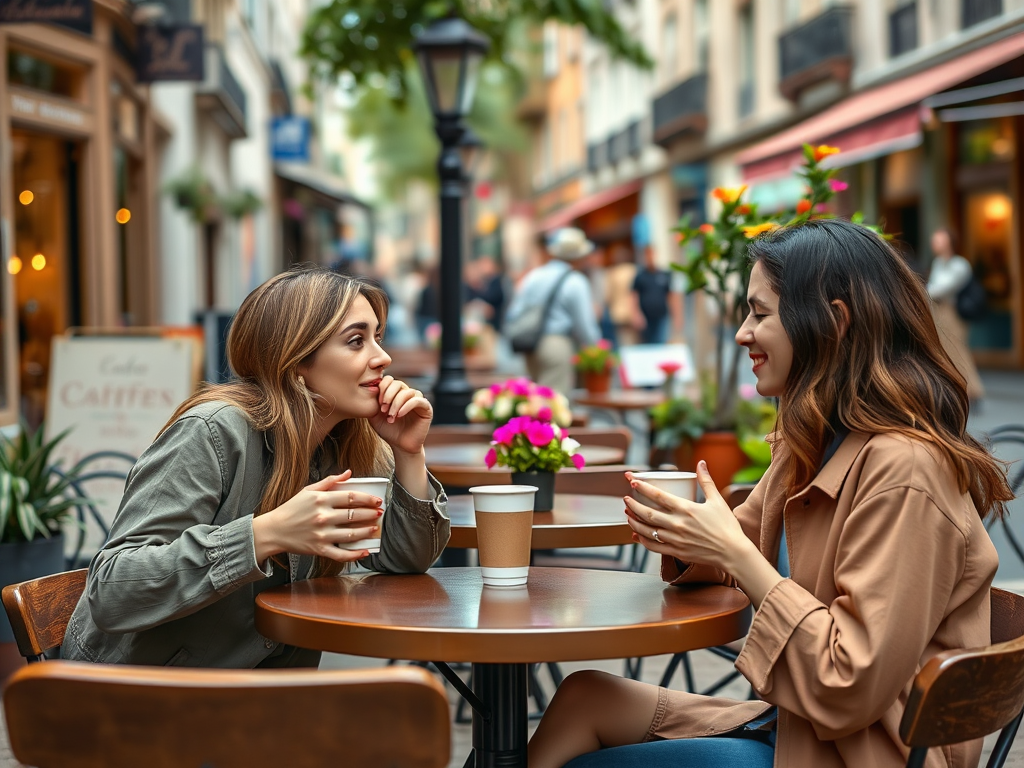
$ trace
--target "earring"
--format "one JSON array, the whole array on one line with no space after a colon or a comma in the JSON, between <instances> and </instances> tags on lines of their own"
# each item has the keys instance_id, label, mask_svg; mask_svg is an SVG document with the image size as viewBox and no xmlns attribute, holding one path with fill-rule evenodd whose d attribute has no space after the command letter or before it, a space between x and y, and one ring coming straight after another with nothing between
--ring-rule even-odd
<instances>
[{"instance_id":1,"label":"earring","mask_svg":"<svg viewBox=\"0 0 1024 768\"><path fill-rule=\"evenodd\" d=\"M304 378L302 375L298 375L297 380L300 386L304 388L306 386Z\"/></svg>"}]
</instances>

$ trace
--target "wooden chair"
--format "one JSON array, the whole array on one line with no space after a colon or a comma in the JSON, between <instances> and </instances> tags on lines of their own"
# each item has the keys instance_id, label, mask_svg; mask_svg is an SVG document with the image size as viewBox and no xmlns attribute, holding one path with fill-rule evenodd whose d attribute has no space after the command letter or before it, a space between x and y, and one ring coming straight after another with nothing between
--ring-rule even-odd
<instances>
[{"instance_id":1,"label":"wooden chair","mask_svg":"<svg viewBox=\"0 0 1024 768\"><path fill-rule=\"evenodd\" d=\"M911 749L907 764L908 768L922 768L929 748L981 738L999 729L1000 733L987 764L988 768L998 768L1004 764L1024 712L1024 597L996 588L991 588L991 646L979 649L946 651L932 658L917 675L900 724L900 737Z\"/></svg>"},{"instance_id":2,"label":"wooden chair","mask_svg":"<svg viewBox=\"0 0 1024 768\"><path fill-rule=\"evenodd\" d=\"M433 446L459 444L474 442L486 443L490 441L494 428L488 424L465 424L463 425L432 425L429 430L425 441L425 446Z\"/></svg>"},{"instance_id":3,"label":"wooden chair","mask_svg":"<svg viewBox=\"0 0 1024 768\"><path fill-rule=\"evenodd\" d=\"M42 577L4 587L2 591L2 601L11 625L19 651L30 663L43 660L45 653L59 647L63 642L65 632L69 619L85 588L87 569L83 568Z\"/></svg>"},{"instance_id":4,"label":"wooden chair","mask_svg":"<svg viewBox=\"0 0 1024 768\"><path fill-rule=\"evenodd\" d=\"M428 671L410 666L359 670L203 670L54 661L20 669L9 679L3 698L11 750L17 761L40 768L169 768L194 767L243 768L264 764L308 768L337 764L357 766L390 765L406 768L445 768L450 758L449 706L443 686Z\"/></svg>"}]
</instances>

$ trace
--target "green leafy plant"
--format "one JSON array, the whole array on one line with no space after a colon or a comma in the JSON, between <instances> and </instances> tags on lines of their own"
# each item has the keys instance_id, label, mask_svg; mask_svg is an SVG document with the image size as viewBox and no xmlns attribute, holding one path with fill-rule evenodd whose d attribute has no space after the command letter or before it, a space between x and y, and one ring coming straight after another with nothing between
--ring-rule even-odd
<instances>
[{"instance_id":1,"label":"green leafy plant","mask_svg":"<svg viewBox=\"0 0 1024 768\"><path fill-rule=\"evenodd\" d=\"M679 396L669 398L650 409L649 413L653 434L653 448L660 450L672 450L687 441L696 441L702 436L709 422L708 412L702 405L686 397Z\"/></svg>"},{"instance_id":2,"label":"green leafy plant","mask_svg":"<svg viewBox=\"0 0 1024 768\"><path fill-rule=\"evenodd\" d=\"M737 404L737 432L740 448L750 461L750 465L738 471L732 478L732 482L745 484L758 482L770 466L771 458L771 446L765 439L767 434L776 428L777 410L772 402L757 395L756 390L751 386L749 391L745 392L741 389L742 398Z\"/></svg>"},{"instance_id":3,"label":"green leafy plant","mask_svg":"<svg viewBox=\"0 0 1024 768\"><path fill-rule=\"evenodd\" d=\"M198 166L193 166L180 175L169 180L164 187L164 191L174 197L178 207L188 211L192 220L198 223L208 220L218 204L218 199L211 184Z\"/></svg>"},{"instance_id":4,"label":"green leafy plant","mask_svg":"<svg viewBox=\"0 0 1024 768\"><path fill-rule=\"evenodd\" d=\"M610 372L618 363L618 357L612 350L611 343L602 338L594 345L582 348L573 356L572 361L577 371L583 373L591 373L598 374Z\"/></svg>"},{"instance_id":5,"label":"green leafy plant","mask_svg":"<svg viewBox=\"0 0 1024 768\"><path fill-rule=\"evenodd\" d=\"M19 434L12 439L0 434L0 543L10 543L50 537L61 532L61 527L71 519L73 508L90 501L76 493L72 485L81 473L82 463L64 473L59 464L51 462L51 455L70 430L65 430L49 440L45 440L43 426L32 433L23 422Z\"/></svg>"},{"instance_id":6,"label":"green leafy plant","mask_svg":"<svg viewBox=\"0 0 1024 768\"><path fill-rule=\"evenodd\" d=\"M227 215L237 220L261 210L263 203L262 199L250 189L243 189L224 196L219 199L220 206Z\"/></svg>"}]
</instances>

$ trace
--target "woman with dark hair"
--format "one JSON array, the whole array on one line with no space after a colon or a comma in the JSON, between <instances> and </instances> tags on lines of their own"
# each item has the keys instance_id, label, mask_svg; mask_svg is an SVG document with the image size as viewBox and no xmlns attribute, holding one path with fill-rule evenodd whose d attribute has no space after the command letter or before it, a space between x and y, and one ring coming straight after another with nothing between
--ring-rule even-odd
<instances>
[{"instance_id":1,"label":"woman with dark hair","mask_svg":"<svg viewBox=\"0 0 1024 768\"><path fill-rule=\"evenodd\" d=\"M209 385L184 402L132 469L107 541L91 562L85 591L70 620L62 649L64 658L97 662L225 668L317 666L321 653L279 644L261 636L254 626L255 598L263 589L312 577L335 575L357 561L373 570L397 573L422 572L432 564L449 540L445 491L426 471L423 444L432 419L432 407L420 392L384 373L391 359L381 346L389 306L384 292L373 284L325 269L300 267L270 279L245 298L232 323L227 342L229 363L237 378L225 384ZM390 476L386 499L337 486L351 476ZM380 530L380 554L341 546L370 538Z\"/></svg>"},{"instance_id":2,"label":"woman with dark hair","mask_svg":"<svg viewBox=\"0 0 1024 768\"><path fill-rule=\"evenodd\" d=\"M780 398L771 467L746 502L731 512L702 464L697 477L708 501L700 504L664 493L630 476L631 485L646 501L624 500L635 540L662 556L662 575L671 584L720 582L743 589L756 611L736 666L762 700L742 702L672 691L594 671L576 673L563 682L530 743L530 768L675 765L882 768L904 766L907 754L897 731L914 676L927 660L943 650L989 644L989 589L998 558L982 522L985 515L1001 515L1011 495L1002 468L966 430L968 401L965 385L941 346L922 283L885 241L870 230L842 220L815 220L771 234L750 244L753 266L747 298L750 312L735 337L748 351L761 395ZM930 752L928 766L976 766L981 740Z\"/></svg>"}]
</instances>

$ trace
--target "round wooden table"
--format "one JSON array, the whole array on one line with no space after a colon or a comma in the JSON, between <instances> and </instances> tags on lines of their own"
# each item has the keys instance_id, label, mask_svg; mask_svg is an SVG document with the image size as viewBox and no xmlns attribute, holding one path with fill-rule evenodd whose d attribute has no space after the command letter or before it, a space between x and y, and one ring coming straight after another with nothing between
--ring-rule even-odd
<instances>
[{"instance_id":1,"label":"round wooden table","mask_svg":"<svg viewBox=\"0 0 1024 768\"><path fill-rule=\"evenodd\" d=\"M256 599L255 624L264 637L306 648L380 658L434 661L473 706L473 743L476 768L527 766L527 664L541 662L602 659L674 653L724 644L744 636L753 613L744 594L724 586L670 587L653 574L561 568L530 567L529 584L523 588L484 588L478 568L439 568L420 575L368 574L308 580L263 591ZM471 662L473 666L471 692L443 662Z\"/></svg>"},{"instance_id":2,"label":"round wooden table","mask_svg":"<svg viewBox=\"0 0 1024 768\"><path fill-rule=\"evenodd\" d=\"M425 446L427 468L433 465L451 467L485 467L484 459L490 447L489 442L480 441L442 445ZM603 465L614 465L623 463L626 454L623 450L607 446L581 445L578 451L584 458L588 466Z\"/></svg>"},{"instance_id":3,"label":"round wooden table","mask_svg":"<svg viewBox=\"0 0 1024 768\"><path fill-rule=\"evenodd\" d=\"M591 393L587 392L574 397L576 403L589 407L614 411L646 410L664 401L666 395L660 390L648 390L631 389L627 390L613 390L606 393Z\"/></svg>"},{"instance_id":4,"label":"round wooden table","mask_svg":"<svg viewBox=\"0 0 1024 768\"><path fill-rule=\"evenodd\" d=\"M623 501L620 497L574 494L556 494L553 511L534 513L531 549L546 549L632 545L631 529L626 521ZM470 495L448 496L448 513L451 520L451 537L447 546L451 548L477 548L477 537L473 499Z\"/></svg>"}]
</instances>

